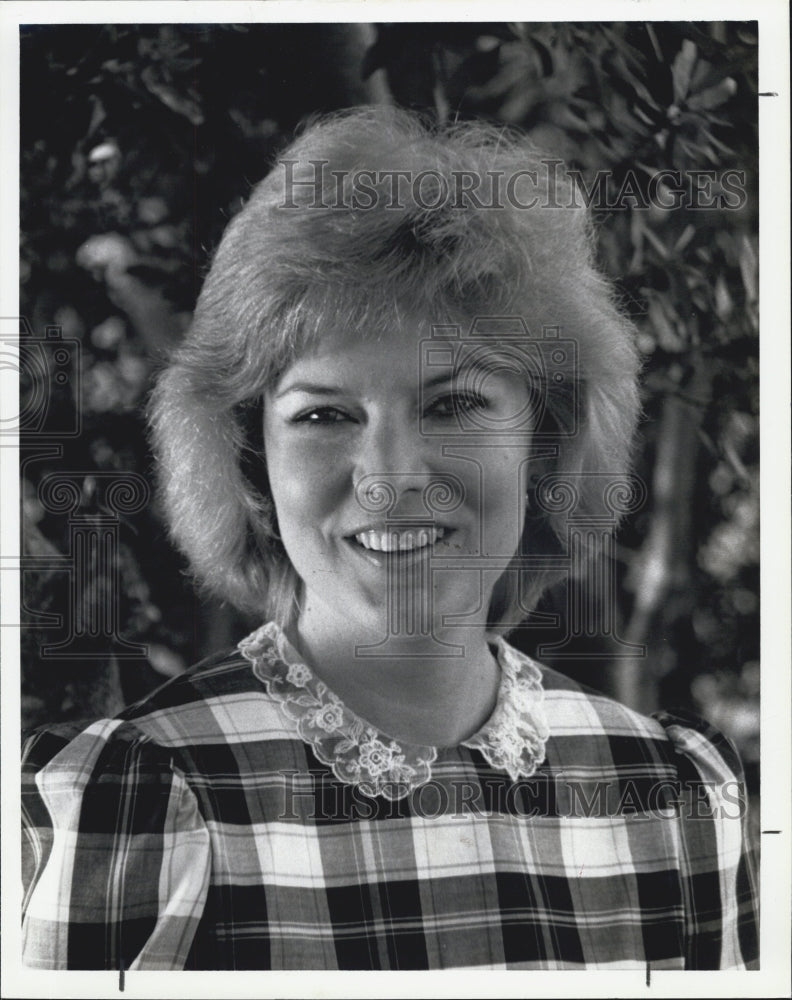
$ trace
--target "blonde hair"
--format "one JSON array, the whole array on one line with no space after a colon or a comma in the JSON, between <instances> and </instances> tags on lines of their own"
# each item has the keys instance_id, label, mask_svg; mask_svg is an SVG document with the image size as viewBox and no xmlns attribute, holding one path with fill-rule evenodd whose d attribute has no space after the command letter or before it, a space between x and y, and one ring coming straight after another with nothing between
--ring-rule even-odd
<instances>
[{"instance_id":1,"label":"blonde hair","mask_svg":"<svg viewBox=\"0 0 792 1000\"><path fill-rule=\"evenodd\" d=\"M552 467L557 474L577 477L578 514L602 512L601 492L586 474L604 472L617 477L627 470L638 411L637 360L633 327L617 306L611 285L596 268L592 224L585 206L577 204L571 183L521 135L482 122L434 126L413 113L392 108L372 107L347 111L312 122L284 153L225 231L198 299L190 331L154 387L150 409L153 446L158 460L161 495L173 539L187 557L198 582L244 612L284 620L290 616L299 581L278 538L260 434L260 399L290 363L327 329L386 331L396 309L440 323L481 316L519 316L527 320L532 334L554 326L576 344L575 367L543 385L548 424L562 429ZM503 574L489 609L493 627L525 614L560 573L546 568L530 574ZM567 519L533 506L531 531L523 531L523 555L563 546ZM459 195L460 176L490 178L522 180L497 202ZM422 182L394 187L394 169ZM360 177L369 190L361 196Z\"/></svg>"}]
</instances>

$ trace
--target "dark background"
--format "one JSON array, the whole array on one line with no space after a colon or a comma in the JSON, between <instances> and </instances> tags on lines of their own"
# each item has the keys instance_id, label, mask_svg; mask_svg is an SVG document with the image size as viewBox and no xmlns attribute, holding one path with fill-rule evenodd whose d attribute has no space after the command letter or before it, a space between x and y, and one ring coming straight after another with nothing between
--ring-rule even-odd
<instances>
[{"instance_id":1,"label":"dark background","mask_svg":"<svg viewBox=\"0 0 792 1000\"><path fill-rule=\"evenodd\" d=\"M643 185L659 169L745 171L746 205L740 210L641 209L628 199L617 208L596 207L601 261L638 326L645 365L638 473L647 485L648 499L619 532L615 563L617 622L612 635L579 636L568 648L573 658L541 658L644 711L679 706L694 708L733 737L744 758L752 792L758 791L759 727L757 128L757 31L754 23L465 23L453 24L28 26L21 30L21 312L23 316L23 463L23 724L29 725L110 713L219 647L235 643L250 625L227 608L195 596L181 559L169 545L155 500L121 503L107 489L130 472L153 481L142 410L154 371L185 329L208 263L224 227L306 115L364 103L393 102L449 118L481 117L518 126L589 178L608 169L615 191L631 174ZM525 626L512 639L528 652L565 636L566 586L549 593L541 611L559 616L558 627ZM646 646L644 657L621 658L625 641ZM64 503L53 488L55 472L70 483ZM68 356L56 353L55 331L58 327Z\"/></svg>"}]
</instances>

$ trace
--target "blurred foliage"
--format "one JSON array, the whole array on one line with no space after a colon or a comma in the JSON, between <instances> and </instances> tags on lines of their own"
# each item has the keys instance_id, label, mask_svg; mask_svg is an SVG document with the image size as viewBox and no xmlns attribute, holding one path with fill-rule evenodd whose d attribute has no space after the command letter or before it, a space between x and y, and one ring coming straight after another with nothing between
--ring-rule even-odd
<instances>
[{"instance_id":1,"label":"blurred foliage","mask_svg":"<svg viewBox=\"0 0 792 1000\"><path fill-rule=\"evenodd\" d=\"M66 518L47 512L37 498L42 479L51 469L151 471L141 412L153 369L185 328L213 247L227 223L303 116L378 99L429 110L442 119L481 117L519 127L577 171L589 191L604 170L611 199L594 203L602 260L639 328L645 363L643 440L637 470L649 487L649 500L619 534L619 636L648 646L645 661L601 669L558 663L643 709L676 704L695 707L738 741L754 783L758 756L758 490L757 29L754 23L461 23L456 24L28 26L21 31L22 309L37 332L54 323L82 345L81 377L58 405L80 408L84 431L55 458L29 453L24 466L27 552L67 552ZM27 628L24 690L27 722L81 715L136 695L234 633L239 624L214 607L200 608L181 575L181 563L166 543L155 505L121 524L120 634L149 646L149 661L96 660L96 668L42 659L37 651L58 629ZM714 171L711 208L651 206L651 184L660 170ZM64 573L26 573L26 605L37 612L66 607ZM738 170L745 202L732 210L734 190L720 185L726 170ZM527 628L517 638L527 648L553 636ZM563 594L549 596L545 610L563 610ZM210 625L195 633L202 613ZM95 503L86 491L84 514Z\"/></svg>"}]
</instances>

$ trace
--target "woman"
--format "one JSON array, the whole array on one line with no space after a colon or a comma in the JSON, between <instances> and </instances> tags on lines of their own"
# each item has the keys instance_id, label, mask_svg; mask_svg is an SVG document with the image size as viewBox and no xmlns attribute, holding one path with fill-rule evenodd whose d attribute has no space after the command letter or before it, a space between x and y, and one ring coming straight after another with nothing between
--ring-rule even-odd
<instances>
[{"instance_id":1,"label":"woman","mask_svg":"<svg viewBox=\"0 0 792 1000\"><path fill-rule=\"evenodd\" d=\"M589 220L570 186L522 140L479 124L432 130L405 112L369 108L317 122L292 145L227 229L199 298L191 331L153 393L153 430L169 524L201 583L263 623L232 652L204 662L113 719L35 734L26 750L27 884L24 942L27 963L42 968L212 969L603 968L742 968L755 959L752 878L742 837L743 798L738 758L725 738L694 718L640 716L519 654L504 638L571 563L561 491L574 496L576 523L598 526L609 515L601 477L624 480L638 407L633 332L594 266Z\"/></svg>"}]
</instances>

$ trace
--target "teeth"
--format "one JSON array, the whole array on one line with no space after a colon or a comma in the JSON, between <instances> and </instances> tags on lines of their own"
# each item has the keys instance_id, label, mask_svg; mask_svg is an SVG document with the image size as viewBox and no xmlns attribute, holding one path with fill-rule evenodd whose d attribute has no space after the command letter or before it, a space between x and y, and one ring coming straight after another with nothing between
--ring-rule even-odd
<instances>
[{"instance_id":1,"label":"teeth","mask_svg":"<svg viewBox=\"0 0 792 1000\"><path fill-rule=\"evenodd\" d=\"M392 531L388 532L371 530L360 533L354 536L356 541L365 548L376 551L395 552L409 551L433 545L445 535L446 529L433 527L422 529L414 529L401 532Z\"/></svg>"}]
</instances>

